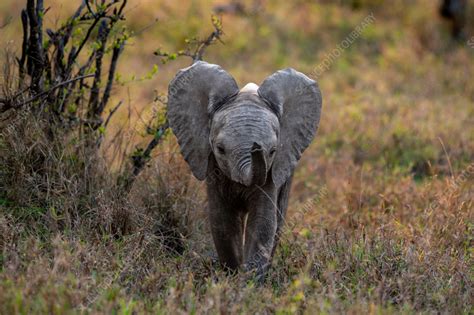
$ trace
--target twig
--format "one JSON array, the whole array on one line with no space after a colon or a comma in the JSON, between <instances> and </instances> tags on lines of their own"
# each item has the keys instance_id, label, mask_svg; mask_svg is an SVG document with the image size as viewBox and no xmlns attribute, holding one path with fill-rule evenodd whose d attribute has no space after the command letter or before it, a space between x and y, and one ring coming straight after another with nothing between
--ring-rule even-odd
<instances>
[{"instance_id":1,"label":"twig","mask_svg":"<svg viewBox=\"0 0 474 315\"><path fill-rule=\"evenodd\" d=\"M90 66L92 62L94 59L95 53L95 49L90 55L88 59L84 65L80 68L77 75L79 76L83 76L86 71ZM77 81L75 81L69 88L65 100L66 101L69 99L74 90ZM83 79L79 81L79 91L81 91L84 86ZM75 103L79 105L81 100L81 96L79 95L75 98Z\"/></svg>"},{"instance_id":2,"label":"twig","mask_svg":"<svg viewBox=\"0 0 474 315\"><path fill-rule=\"evenodd\" d=\"M94 79L90 94L89 103L89 113L88 111L89 118L100 116L99 105L99 96L101 80L102 71L102 67L103 57L105 52L106 44L109 33L111 29L104 20L100 24L98 32L98 37L99 47L96 52L95 57L95 70Z\"/></svg>"},{"instance_id":3,"label":"twig","mask_svg":"<svg viewBox=\"0 0 474 315\"><path fill-rule=\"evenodd\" d=\"M68 58L70 61L69 65L68 63L68 68L70 68L75 61L91 35L97 24L102 18L107 17L107 9L115 3L116 2L112 2L102 11L98 14L93 15L94 19L94 20L88 29L86 34L74 54L73 55L71 51L72 57ZM86 3L88 2L87 0Z\"/></svg>"},{"instance_id":4,"label":"twig","mask_svg":"<svg viewBox=\"0 0 474 315\"><path fill-rule=\"evenodd\" d=\"M72 45L70 53L69 52L67 63L64 63L65 48L68 43L71 36L75 21L78 19L81 13L85 6L84 1L78 8L65 26L54 32L49 29L48 28L47 32L51 39L51 41L56 47L56 65L58 69L60 79L70 76L70 65L72 65L72 58L75 54L77 50L76 46Z\"/></svg>"},{"instance_id":5,"label":"twig","mask_svg":"<svg viewBox=\"0 0 474 315\"><path fill-rule=\"evenodd\" d=\"M96 14L95 14L90 6L90 4L88 0L86 0L84 1L87 7L90 14L95 18L97 17Z\"/></svg>"},{"instance_id":6,"label":"twig","mask_svg":"<svg viewBox=\"0 0 474 315\"><path fill-rule=\"evenodd\" d=\"M68 84L72 82L86 78L92 77L95 75L91 74L87 74L89 75L79 76L59 83L54 86L48 90L35 95L29 99L15 106L14 107L20 107L32 102L44 96L49 94L53 91L60 87ZM5 107L0 110L0 112L4 112L8 109L13 107L10 103L10 100L2 99L0 99L0 103L2 103L9 106Z\"/></svg>"},{"instance_id":7,"label":"twig","mask_svg":"<svg viewBox=\"0 0 474 315\"><path fill-rule=\"evenodd\" d=\"M11 97L7 99L0 99L0 103L5 103L9 101L10 101L10 102L18 97L30 89L30 87L28 86Z\"/></svg>"},{"instance_id":8,"label":"twig","mask_svg":"<svg viewBox=\"0 0 474 315\"><path fill-rule=\"evenodd\" d=\"M195 39L187 41L187 46L185 50L182 50L174 54L171 54L168 52L161 51L161 49L157 49L153 54L157 56L164 57L161 62L166 62L167 60L174 59L178 56L178 57L183 56L190 57L193 63L202 59L206 48L211 45L217 40L222 42L221 37L223 33L221 20L217 17L213 15L211 19L214 27L214 31L204 40L199 40ZM197 45L195 49L191 49L193 45Z\"/></svg>"},{"instance_id":9,"label":"twig","mask_svg":"<svg viewBox=\"0 0 474 315\"><path fill-rule=\"evenodd\" d=\"M120 19L123 11L127 3L127 0L123 0L123 1L116 16Z\"/></svg>"},{"instance_id":10,"label":"twig","mask_svg":"<svg viewBox=\"0 0 474 315\"><path fill-rule=\"evenodd\" d=\"M125 44L125 40L119 45L114 47L113 50L110 66L109 71L107 83L104 91L102 99L99 106L98 111L100 113L102 113L109 99L115 75L118 60L120 55L123 50Z\"/></svg>"},{"instance_id":11,"label":"twig","mask_svg":"<svg viewBox=\"0 0 474 315\"><path fill-rule=\"evenodd\" d=\"M115 113L121 106L123 103L123 101L120 101L110 112L106 120L103 125L105 127L107 127L112 117Z\"/></svg>"},{"instance_id":12,"label":"twig","mask_svg":"<svg viewBox=\"0 0 474 315\"><path fill-rule=\"evenodd\" d=\"M168 121L164 121L166 122L159 128L157 130L154 137L147 146L143 154L139 163L137 163L133 173L134 173L135 176L138 175L147 160L150 158L152 150L157 146L162 138L165 131L169 128L169 124Z\"/></svg>"},{"instance_id":13,"label":"twig","mask_svg":"<svg viewBox=\"0 0 474 315\"><path fill-rule=\"evenodd\" d=\"M206 48L212 44L217 40L221 41L220 40L220 38L223 33L221 25L221 21L216 17L212 15L212 23L213 25L215 30L211 33L205 41L201 42L199 46L197 47L195 52L193 56L193 62L197 61L202 60L203 55Z\"/></svg>"},{"instance_id":14,"label":"twig","mask_svg":"<svg viewBox=\"0 0 474 315\"><path fill-rule=\"evenodd\" d=\"M153 139L149 143L145 149L142 153L136 156L132 156L132 170L131 175L128 176L123 184L126 191L127 191L131 188L133 183L151 157L151 154L154 149L160 142L163 138L164 133L170 127L167 120L163 125L158 128Z\"/></svg>"},{"instance_id":15,"label":"twig","mask_svg":"<svg viewBox=\"0 0 474 315\"><path fill-rule=\"evenodd\" d=\"M72 17L69 22L66 26L66 30L65 30L63 39L64 41L64 45L66 45L71 35L75 20L78 19L81 13L84 8L85 4L83 2L78 8Z\"/></svg>"},{"instance_id":16,"label":"twig","mask_svg":"<svg viewBox=\"0 0 474 315\"><path fill-rule=\"evenodd\" d=\"M71 67L74 62L77 58L79 54L88 40L92 32L95 28L98 22L103 18L107 18L111 20L109 28L112 28L115 23L119 20L124 18L121 15L124 8L127 2L128 1L124 0L121 5L117 13L112 16L107 16L108 9L117 3L116 1L113 1L107 5L105 9L93 15L94 19L86 34L75 53L69 58L71 62L68 66L68 68ZM88 20L84 15L80 20ZM88 1L86 1L86 5L90 8Z\"/></svg>"},{"instance_id":17,"label":"twig","mask_svg":"<svg viewBox=\"0 0 474 315\"><path fill-rule=\"evenodd\" d=\"M137 37L154 26L159 22L159 19L157 18L155 18L155 20L142 28L134 32L130 37Z\"/></svg>"},{"instance_id":18,"label":"twig","mask_svg":"<svg viewBox=\"0 0 474 315\"><path fill-rule=\"evenodd\" d=\"M41 40L42 38L42 21L41 17L43 6L43 0L37 0L37 6L35 7L35 0L27 0L27 10L30 29L29 40L27 52L27 64L28 72L31 76L31 88L33 92L38 94L41 93L42 87L42 79L44 66L43 49Z\"/></svg>"},{"instance_id":19,"label":"twig","mask_svg":"<svg viewBox=\"0 0 474 315\"><path fill-rule=\"evenodd\" d=\"M70 62L68 65L68 69L69 69L77 58L79 54L88 40L92 32L95 28L100 19L101 18L96 18L93 22L91 26L89 28L85 36L80 44L78 49L77 49L73 55L71 51L72 57L68 58Z\"/></svg>"},{"instance_id":20,"label":"twig","mask_svg":"<svg viewBox=\"0 0 474 315\"><path fill-rule=\"evenodd\" d=\"M44 0L37 0L36 10L36 14L38 22L38 43L40 52L43 54L43 17L45 13L44 8Z\"/></svg>"},{"instance_id":21,"label":"twig","mask_svg":"<svg viewBox=\"0 0 474 315\"><path fill-rule=\"evenodd\" d=\"M26 60L26 56L28 48L28 16L27 11L23 9L21 12L21 18L23 31L23 35L22 48L21 57L17 60L19 68L19 86L21 87L24 81L25 68L24 70L24 68Z\"/></svg>"}]
</instances>

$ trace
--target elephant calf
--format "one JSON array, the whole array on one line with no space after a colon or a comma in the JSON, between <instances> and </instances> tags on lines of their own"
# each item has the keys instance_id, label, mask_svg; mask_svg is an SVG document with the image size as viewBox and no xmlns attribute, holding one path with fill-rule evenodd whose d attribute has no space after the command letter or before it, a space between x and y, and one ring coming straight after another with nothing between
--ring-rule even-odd
<instances>
[{"instance_id":1,"label":"elephant calf","mask_svg":"<svg viewBox=\"0 0 474 315\"><path fill-rule=\"evenodd\" d=\"M321 93L316 83L303 74L292 69L281 70L266 78L260 87L252 83L239 90L235 80L219 66L200 61L180 71L169 85L168 112L169 123L178 140L183 155L195 177L200 180L206 180L209 206L209 216L213 240L221 263L227 269L235 270L242 266L244 270L255 271L258 280L262 280L270 264L284 220L293 173L300 156L313 139L319 123L322 103Z\"/></svg>"}]
</instances>

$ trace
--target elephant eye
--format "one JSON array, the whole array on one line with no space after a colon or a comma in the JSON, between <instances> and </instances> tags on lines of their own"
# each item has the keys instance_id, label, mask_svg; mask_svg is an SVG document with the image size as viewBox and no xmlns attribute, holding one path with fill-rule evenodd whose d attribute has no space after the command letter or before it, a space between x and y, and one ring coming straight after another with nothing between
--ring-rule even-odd
<instances>
[{"instance_id":1,"label":"elephant eye","mask_svg":"<svg viewBox=\"0 0 474 315\"><path fill-rule=\"evenodd\" d=\"M218 153L224 155L225 155L225 149L222 147L224 146L218 145L217 148Z\"/></svg>"},{"instance_id":2,"label":"elephant eye","mask_svg":"<svg viewBox=\"0 0 474 315\"><path fill-rule=\"evenodd\" d=\"M271 157L272 156L273 156L276 151L276 148L272 148L269 153Z\"/></svg>"}]
</instances>

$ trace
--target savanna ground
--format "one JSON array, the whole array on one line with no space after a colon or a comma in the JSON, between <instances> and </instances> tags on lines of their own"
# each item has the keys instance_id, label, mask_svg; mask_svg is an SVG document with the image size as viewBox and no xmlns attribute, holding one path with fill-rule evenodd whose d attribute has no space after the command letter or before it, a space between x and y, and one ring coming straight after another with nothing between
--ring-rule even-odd
<instances>
[{"instance_id":1,"label":"savanna ground","mask_svg":"<svg viewBox=\"0 0 474 315\"><path fill-rule=\"evenodd\" d=\"M288 222L266 283L261 287L243 281L239 276L226 276L213 261L213 247L205 216L206 197L203 184L195 180L182 160L173 135L168 133L126 195L114 188L118 172L136 146L147 144L146 118L164 110L161 96L177 70L190 64L185 57L162 64L154 50L179 51L188 36L205 37L212 29L210 17L215 2L142 1L128 3L126 25L136 34L128 42L118 69L121 82L114 87L112 99L126 102L113 118L114 123L105 132L105 147L96 155L90 156L85 152L71 157L69 148L79 146L74 140L52 147L41 131L41 123L28 113L15 120L3 116L0 143L0 313L204 313L396 313L441 313L468 314L473 312L474 172L474 47L467 42L474 33L474 5L470 7L466 42L456 43L450 39L449 26L437 16L438 1L354 1L356 8L347 1L264 1L263 7L253 8L249 1L247 14L223 14L224 41L207 48L204 60L224 66L242 86L249 81L258 83L276 70L290 66L313 77L318 66L371 13L375 19L361 31L361 35L317 76L323 96L323 114L316 139L305 153L297 169L290 200ZM20 11L24 1L4 0L0 4L0 21L10 21L0 31L1 47L19 56L21 41ZM68 17L77 4L72 1L46 1L45 24L53 26ZM116 142L116 130L134 130L132 136ZM7 65L7 52L2 55L2 65Z\"/></svg>"}]
</instances>

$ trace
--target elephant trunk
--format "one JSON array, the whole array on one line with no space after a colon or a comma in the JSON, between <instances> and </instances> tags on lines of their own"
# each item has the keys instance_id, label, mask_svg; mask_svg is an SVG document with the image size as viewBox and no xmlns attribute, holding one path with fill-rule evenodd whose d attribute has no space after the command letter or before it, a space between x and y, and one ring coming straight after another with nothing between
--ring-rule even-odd
<instances>
[{"instance_id":1,"label":"elephant trunk","mask_svg":"<svg viewBox=\"0 0 474 315\"><path fill-rule=\"evenodd\" d=\"M239 178L239 180L236 180L246 186L249 186L253 184L257 185L261 185L265 184L266 180L267 172L267 165L262 147L258 144L254 143L251 150L250 157L245 159L241 165L239 172L239 176L234 176Z\"/></svg>"},{"instance_id":2,"label":"elephant trunk","mask_svg":"<svg viewBox=\"0 0 474 315\"><path fill-rule=\"evenodd\" d=\"M253 176L252 180L253 184L261 186L265 184L266 180L267 172L267 165L262 147L258 143L254 143L252 148L251 159L252 160Z\"/></svg>"}]
</instances>

